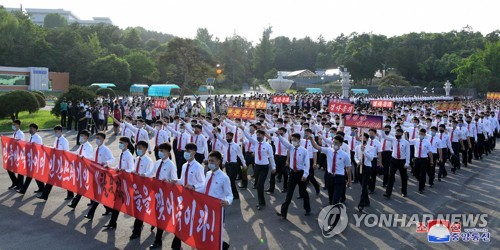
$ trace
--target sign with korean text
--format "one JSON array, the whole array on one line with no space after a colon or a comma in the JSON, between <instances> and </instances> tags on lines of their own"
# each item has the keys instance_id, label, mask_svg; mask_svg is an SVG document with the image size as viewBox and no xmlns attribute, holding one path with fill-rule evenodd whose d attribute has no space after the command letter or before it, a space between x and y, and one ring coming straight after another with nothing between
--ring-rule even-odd
<instances>
[{"instance_id":1,"label":"sign with korean text","mask_svg":"<svg viewBox=\"0 0 500 250\"><path fill-rule=\"evenodd\" d=\"M371 107L374 108L394 108L394 101L388 100L371 100Z\"/></svg>"},{"instance_id":2,"label":"sign with korean text","mask_svg":"<svg viewBox=\"0 0 500 250\"><path fill-rule=\"evenodd\" d=\"M500 92L487 92L487 99L494 100L500 100Z\"/></svg>"},{"instance_id":3,"label":"sign with korean text","mask_svg":"<svg viewBox=\"0 0 500 250\"><path fill-rule=\"evenodd\" d=\"M165 99L155 99L154 102L154 107L156 108L163 109L167 109L167 100Z\"/></svg>"},{"instance_id":4,"label":"sign with korean text","mask_svg":"<svg viewBox=\"0 0 500 250\"><path fill-rule=\"evenodd\" d=\"M346 114L344 117L344 126L356 127L361 128L367 128L382 129L383 127L383 116L364 115L354 114Z\"/></svg>"},{"instance_id":5,"label":"sign with korean text","mask_svg":"<svg viewBox=\"0 0 500 250\"><path fill-rule=\"evenodd\" d=\"M246 100L245 103L245 108L262 109L267 109L267 104L265 100Z\"/></svg>"},{"instance_id":6,"label":"sign with korean text","mask_svg":"<svg viewBox=\"0 0 500 250\"><path fill-rule=\"evenodd\" d=\"M272 103L275 104L290 104L290 96L273 96L272 99Z\"/></svg>"},{"instance_id":7,"label":"sign with korean text","mask_svg":"<svg viewBox=\"0 0 500 250\"><path fill-rule=\"evenodd\" d=\"M99 164L69 152L13 139L2 135L1 140L3 163L5 169L72 191L146 222L151 225L173 233L187 244L197 249L221 249L223 208L220 200L195 191L186 189L179 185L120 171L104 168Z\"/></svg>"},{"instance_id":8,"label":"sign with korean text","mask_svg":"<svg viewBox=\"0 0 500 250\"><path fill-rule=\"evenodd\" d=\"M340 102L330 102L329 105L329 112L331 112L339 114L353 113L354 111L354 105Z\"/></svg>"},{"instance_id":9,"label":"sign with korean text","mask_svg":"<svg viewBox=\"0 0 500 250\"><path fill-rule=\"evenodd\" d=\"M256 109L250 108L230 107L228 107L227 110L227 117L233 119L240 118L238 119L247 120L255 120L256 118Z\"/></svg>"},{"instance_id":10,"label":"sign with korean text","mask_svg":"<svg viewBox=\"0 0 500 250\"><path fill-rule=\"evenodd\" d=\"M435 109L438 110L445 110L443 111L452 110L458 110L462 108L462 104L459 102L443 102L439 103L436 103L435 105Z\"/></svg>"}]
</instances>

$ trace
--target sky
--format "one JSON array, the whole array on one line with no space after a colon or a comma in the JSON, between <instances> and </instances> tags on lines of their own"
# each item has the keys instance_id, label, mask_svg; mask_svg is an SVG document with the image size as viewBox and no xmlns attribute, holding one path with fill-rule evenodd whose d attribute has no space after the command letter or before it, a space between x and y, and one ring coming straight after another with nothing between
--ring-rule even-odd
<instances>
[{"instance_id":1,"label":"sky","mask_svg":"<svg viewBox=\"0 0 500 250\"><path fill-rule=\"evenodd\" d=\"M273 26L272 37L283 36L301 38L308 36L316 40L321 35L327 40L331 40L343 33L347 35L353 32L381 34L389 37L414 32L447 32L453 30L459 30L468 25L475 31L479 31L484 35L500 28L500 20L498 12L500 5L500 0L480 0L476 1L456 0L344 0L256 0L250 1L228 0L209 1L203 0L143 0L139 1L123 0L50 0L46 1L34 0L1 0L0 5L7 7L18 7L22 4L23 8L60 8L71 11L81 19L90 19L94 17L110 17L113 23L121 28L141 26L147 29L187 38L194 38L199 27L207 28L210 33L222 40L235 34L245 37L254 43L258 42L265 27Z\"/></svg>"}]
</instances>

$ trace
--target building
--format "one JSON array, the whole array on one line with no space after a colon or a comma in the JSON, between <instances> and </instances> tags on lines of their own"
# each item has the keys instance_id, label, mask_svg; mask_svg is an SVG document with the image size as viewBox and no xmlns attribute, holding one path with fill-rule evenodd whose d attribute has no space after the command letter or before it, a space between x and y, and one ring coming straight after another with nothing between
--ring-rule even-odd
<instances>
[{"instance_id":1,"label":"building","mask_svg":"<svg viewBox=\"0 0 500 250\"><path fill-rule=\"evenodd\" d=\"M32 90L45 91L64 92L69 89L69 73L65 72L49 72L49 68L39 67L6 67L0 66L0 91L25 90L34 91Z\"/></svg>"},{"instance_id":2,"label":"building","mask_svg":"<svg viewBox=\"0 0 500 250\"><path fill-rule=\"evenodd\" d=\"M68 24L76 23L87 26L103 23L104 24L108 24L112 25L113 23L109 17L95 17L91 20L85 20L79 19L73 12L62 9L45 9L29 8L25 8L24 11L29 14L31 19L33 23L38 25L43 26L45 17L48 14L58 14L62 16L67 20ZM4 8L8 11L20 11L20 8Z\"/></svg>"}]
</instances>

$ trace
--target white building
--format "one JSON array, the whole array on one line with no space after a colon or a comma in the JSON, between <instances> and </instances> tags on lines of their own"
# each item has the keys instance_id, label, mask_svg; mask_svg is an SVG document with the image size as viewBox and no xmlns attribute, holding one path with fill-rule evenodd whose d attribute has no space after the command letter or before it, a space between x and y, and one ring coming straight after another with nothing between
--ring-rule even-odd
<instances>
[{"instance_id":1,"label":"white building","mask_svg":"<svg viewBox=\"0 0 500 250\"><path fill-rule=\"evenodd\" d=\"M33 23L38 25L43 26L45 17L48 14L58 14L62 16L67 20L68 24L77 23L81 25L93 25L101 23L108 24L112 25L113 23L109 17L95 17L91 20L83 20L79 19L76 15L69 11L62 9L43 9L29 8L25 8L24 11L29 14ZM8 11L20 11L20 8L4 8Z\"/></svg>"}]
</instances>

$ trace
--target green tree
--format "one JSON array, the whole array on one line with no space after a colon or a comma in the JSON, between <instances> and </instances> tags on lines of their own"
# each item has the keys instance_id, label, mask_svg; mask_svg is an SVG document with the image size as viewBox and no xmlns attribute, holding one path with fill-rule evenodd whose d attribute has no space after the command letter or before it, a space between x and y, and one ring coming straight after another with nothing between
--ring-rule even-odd
<instances>
[{"instance_id":1,"label":"green tree","mask_svg":"<svg viewBox=\"0 0 500 250\"><path fill-rule=\"evenodd\" d=\"M44 18L44 27L47 28L54 28L63 27L68 25L68 23L65 17L57 13L48 13Z\"/></svg>"},{"instance_id":2,"label":"green tree","mask_svg":"<svg viewBox=\"0 0 500 250\"><path fill-rule=\"evenodd\" d=\"M0 117L10 116L11 120L18 119L19 112L26 111L33 113L39 111L40 105L36 97L33 93L23 90L14 90L3 95L0 99L0 107L2 107L0 110Z\"/></svg>"},{"instance_id":3,"label":"green tree","mask_svg":"<svg viewBox=\"0 0 500 250\"><path fill-rule=\"evenodd\" d=\"M405 78L398 73L396 72L390 72L384 77L379 81L379 90L388 89L393 87L404 86L411 86L410 82L406 80L405 79Z\"/></svg>"},{"instance_id":4,"label":"green tree","mask_svg":"<svg viewBox=\"0 0 500 250\"><path fill-rule=\"evenodd\" d=\"M131 74L130 69L128 62L124 59L120 58L113 54L99 58L92 63L91 68L91 76L92 82L97 83L112 83L116 84L117 88L123 90L127 90L129 86L129 82Z\"/></svg>"},{"instance_id":5,"label":"green tree","mask_svg":"<svg viewBox=\"0 0 500 250\"><path fill-rule=\"evenodd\" d=\"M274 64L274 59L275 57L272 45L270 40L270 36L272 33L272 26L264 29L260 42L256 47L254 51L253 65L254 69L254 73L257 78L263 78L265 73L271 69Z\"/></svg>"},{"instance_id":6,"label":"green tree","mask_svg":"<svg viewBox=\"0 0 500 250\"><path fill-rule=\"evenodd\" d=\"M34 91L32 92L33 94L36 98L39 104L39 108L44 108L46 106L45 97L39 94L39 92L34 92Z\"/></svg>"},{"instance_id":7,"label":"green tree","mask_svg":"<svg viewBox=\"0 0 500 250\"><path fill-rule=\"evenodd\" d=\"M250 53L251 43L244 38L237 35L230 37L225 39L225 41L221 43L217 57L223 69L227 80L226 87L231 86L236 89L241 89L241 84L251 77L251 62L248 55Z\"/></svg>"},{"instance_id":8,"label":"green tree","mask_svg":"<svg viewBox=\"0 0 500 250\"><path fill-rule=\"evenodd\" d=\"M122 37L122 41L123 45L130 49L139 49L143 47L143 43L142 39L140 35L140 31L137 29L133 28L129 28L123 33Z\"/></svg>"},{"instance_id":9,"label":"green tree","mask_svg":"<svg viewBox=\"0 0 500 250\"><path fill-rule=\"evenodd\" d=\"M159 80L159 73L153 60L143 53L139 52L133 52L125 57L124 58L130 66L131 77L130 78L130 82L135 83L148 83L155 82Z\"/></svg>"},{"instance_id":10,"label":"green tree","mask_svg":"<svg viewBox=\"0 0 500 250\"><path fill-rule=\"evenodd\" d=\"M91 101L96 97L95 92L89 90L89 88L73 85L71 86L70 86L69 90L59 97L51 111L51 114L56 115L54 116L59 117L61 115L60 104L65 98L67 101L70 101L75 104L79 101Z\"/></svg>"}]
</instances>

